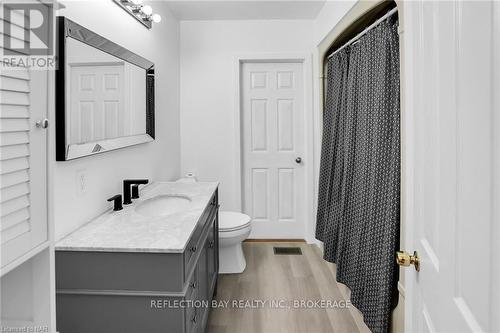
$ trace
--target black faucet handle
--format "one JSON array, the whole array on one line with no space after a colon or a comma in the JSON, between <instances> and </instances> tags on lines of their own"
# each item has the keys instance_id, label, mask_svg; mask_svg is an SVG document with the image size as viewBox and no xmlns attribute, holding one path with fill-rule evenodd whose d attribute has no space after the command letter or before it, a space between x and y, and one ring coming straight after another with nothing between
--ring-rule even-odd
<instances>
[{"instance_id":1,"label":"black faucet handle","mask_svg":"<svg viewBox=\"0 0 500 333\"><path fill-rule=\"evenodd\" d=\"M123 209L122 202L122 195L120 194L118 194L106 200L109 202L113 201L114 205L114 206L113 210L116 211L122 210Z\"/></svg>"},{"instance_id":2,"label":"black faucet handle","mask_svg":"<svg viewBox=\"0 0 500 333\"><path fill-rule=\"evenodd\" d=\"M133 184L131 188L132 189L131 196L132 199L138 199L139 197L139 184Z\"/></svg>"}]
</instances>

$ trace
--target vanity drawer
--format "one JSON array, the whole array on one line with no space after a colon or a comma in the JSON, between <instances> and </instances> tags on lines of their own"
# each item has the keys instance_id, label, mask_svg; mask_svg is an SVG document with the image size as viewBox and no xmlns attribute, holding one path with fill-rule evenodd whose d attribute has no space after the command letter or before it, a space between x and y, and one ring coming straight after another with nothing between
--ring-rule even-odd
<instances>
[{"instance_id":1,"label":"vanity drawer","mask_svg":"<svg viewBox=\"0 0 500 333\"><path fill-rule=\"evenodd\" d=\"M185 330L187 322L182 317L189 318L191 324L190 329L195 323L191 321L195 316L192 309L177 307L166 308L161 305L165 302L172 304L182 300L176 297L160 295L145 295L140 293L133 295L123 294L119 295L115 292L111 292L96 294L84 291L72 293L60 293L56 294L57 331L61 333L128 333L149 332L153 333L164 332L174 332L178 333L189 332Z\"/></svg>"}]
</instances>

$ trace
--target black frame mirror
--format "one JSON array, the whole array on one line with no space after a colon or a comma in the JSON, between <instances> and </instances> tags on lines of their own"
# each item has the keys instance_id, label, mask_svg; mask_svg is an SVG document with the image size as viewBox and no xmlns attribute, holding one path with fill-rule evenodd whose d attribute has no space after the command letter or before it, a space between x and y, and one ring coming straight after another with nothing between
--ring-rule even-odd
<instances>
[{"instance_id":1,"label":"black frame mirror","mask_svg":"<svg viewBox=\"0 0 500 333\"><path fill-rule=\"evenodd\" d=\"M65 161L126 147L153 141L155 137L154 65L154 63L87 29L61 15L57 20L57 51L58 67L55 80L56 88L55 92L56 120L56 161ZM145 110L146 133L142 134L118 137L69 145L68 139L67 108L67 86L66 82L67 42L68 38L74 39L145 70L146 89Z\"/></svg>"}]
</instances>

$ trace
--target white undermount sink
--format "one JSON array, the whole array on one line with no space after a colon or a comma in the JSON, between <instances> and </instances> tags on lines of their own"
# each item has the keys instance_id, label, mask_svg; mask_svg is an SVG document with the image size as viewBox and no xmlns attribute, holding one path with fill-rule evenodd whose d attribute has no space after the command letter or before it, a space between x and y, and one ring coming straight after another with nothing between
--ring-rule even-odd
<instances>
[{"instance_id":1,"label":"white undermount sink","mask_svg":"<svg viewBox=\"0 0 500 333\"><path fill-rule=\"evenodd\" d=\"M144 216L153 217L170 215L184 210L188 209L191 204L191 200L188 196L180 195L158 195L139 203L135 209L136 212Z\"/></svg>"}]
</instances>

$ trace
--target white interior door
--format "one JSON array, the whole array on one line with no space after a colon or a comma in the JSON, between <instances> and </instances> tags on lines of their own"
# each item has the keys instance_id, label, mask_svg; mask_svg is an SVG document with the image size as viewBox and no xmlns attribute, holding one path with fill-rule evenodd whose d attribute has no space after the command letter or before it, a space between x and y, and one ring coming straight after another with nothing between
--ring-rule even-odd
<instances>
[{"instance_id":1,"label":"white interior door","mask_svg":"<svg viewBox=\"0 0 500 333\"><path fill-rule=\"evenodd\" d=\"M406 197L406 251L417 250L421 258L420 272L406 269L406 332L491 332L500 330L498 323L498 267L500 263L496 245L499 240L498 225L498 184L499 169L494 167L494 159L499 157L499 147L493 142L498 130L498 110L493 107L492 73L498 59L493 62L492 42L500 36L493 34L493 7L498 5L491 2L405 1L405 79L406 113L405 130L407 137L405 168L408 193Z\"/></svg>"},{"instance_id":2,"label":"white interior door","mask_svg":"<svg viewBox=\"0 0 500 333\"><path fill-rule=\"evenodd\" d=\"M259 63L243 63L242 68L241 84L242 154L243 191L243 211L253 218L251 238L304 238L304 194L305 190L304 153L304 92L302 63L294 62L285 62Z\"/></svg>"}]
</instances>

